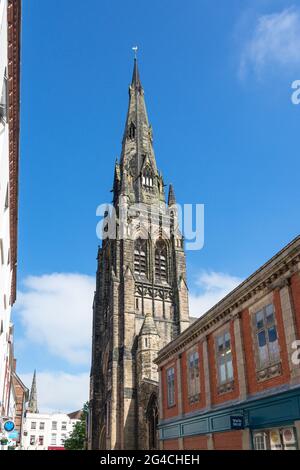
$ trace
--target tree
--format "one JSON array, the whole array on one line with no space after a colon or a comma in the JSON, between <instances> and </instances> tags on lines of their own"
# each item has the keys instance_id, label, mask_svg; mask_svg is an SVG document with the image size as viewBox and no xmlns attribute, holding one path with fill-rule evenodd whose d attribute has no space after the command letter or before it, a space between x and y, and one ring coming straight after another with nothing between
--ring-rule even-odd
<instances>
[{"instance_id":1,"label":"tree","mask_svg":"<svg viewBox=\"0 0 300 470\"><path fill-rule=\"evenodd\" d=\"M81 416L79 421L75 425L72 432L69 437L69 438L65 440L64 445L66 450L85 450L86 436L87 423L88 411L88 402L86 402L83 407Z\"/></svg>"}]
</instances>

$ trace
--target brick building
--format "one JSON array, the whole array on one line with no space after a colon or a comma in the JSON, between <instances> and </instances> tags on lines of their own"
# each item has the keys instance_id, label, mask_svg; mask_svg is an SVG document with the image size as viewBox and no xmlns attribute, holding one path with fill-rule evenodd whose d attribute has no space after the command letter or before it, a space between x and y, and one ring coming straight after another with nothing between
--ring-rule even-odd
<instances>
[{"instance_id":1,"label":"brick building","mask_svg":"<svg viewBox=\"0 0 300 470\"><path fill-rule=\"evenodd\" d=\"M300 237L297 237L264 265L175 339L161 350L156 361L159 367L160 378L159 411L160 415L159 430L162 449L300 449L300 358L295 341L300 338Z\"/></svg>"},{"instance_id":2,"label":"brick building","mask_svg":"<svg viewBox=\"0 0 300 470\"><path fill-rule=\"evenodd\" d=\"M16 360L13 375L13 388L15 393L16 399L16 406L14 424L15 422L15 428L14 433L16 436L16 445L20 445L22 433L23 433L23 429L26 409L26 405L29 395L29 391L26 386L25 386L16 372Z\"/></svg>"},{"instance_id":3,"label":"brick building","mask_svg":"<svg viewBox=\"0 0 300 470\"><path fill-rule=\"evenodd\" d=\"M12 352L13 334L13 326L11 322L11 310L16 298L17 256L18 199L19 135L20 91L20 49L21 27L21 0L0 0L0 418L12 417L10 411L13 407L14 391L12 390L13 384L13 356Z\"/></svg>"}]
</instances>

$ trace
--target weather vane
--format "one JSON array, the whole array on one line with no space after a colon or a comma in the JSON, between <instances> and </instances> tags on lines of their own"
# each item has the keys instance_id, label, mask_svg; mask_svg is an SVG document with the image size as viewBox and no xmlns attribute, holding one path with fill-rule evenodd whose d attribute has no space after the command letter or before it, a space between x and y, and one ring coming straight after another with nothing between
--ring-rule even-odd
<instances>
[{"instance_id":1,"label":"weather vane","mask_svg":"<svg viewBox=\"0 0 300 470\"><path fill-rule=\"evenodd\" d=\"M137 58L137 56L138 46L133 46L132 49L134 52L134 56L136 60Z\"/></svg>"}]
</instances>

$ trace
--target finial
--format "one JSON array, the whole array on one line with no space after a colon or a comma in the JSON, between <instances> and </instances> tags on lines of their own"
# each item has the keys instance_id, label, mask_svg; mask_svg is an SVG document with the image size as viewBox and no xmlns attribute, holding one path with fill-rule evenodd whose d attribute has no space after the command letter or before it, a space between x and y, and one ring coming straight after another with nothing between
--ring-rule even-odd
<instances>
[{"instance_id":1,"label":"finial","mask_svg":"<svg viewBox=\"0 0 300 470\"><path fill-rule=\"evenodd\" d=\"M136 61L137 57L138 46L133 46L132 49L134 52L134 57Z\"/></svg>"}]
</instances>

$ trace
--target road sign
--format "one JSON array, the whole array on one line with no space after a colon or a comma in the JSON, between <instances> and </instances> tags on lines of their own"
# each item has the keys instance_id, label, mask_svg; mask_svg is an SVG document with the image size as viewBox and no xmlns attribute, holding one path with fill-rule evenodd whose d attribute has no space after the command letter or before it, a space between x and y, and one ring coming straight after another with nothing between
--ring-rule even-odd
<instances>
[{"instance_id":1,"label":"road sign","mask_svg":"<svg viewBox=\"0 0 300 470\"><path fill-rule=\"evenodd\" d=\"M3 427L6 432L12 432L14 430L15 426L14 422L10 420L9 420L5 422Z\"/></svg>"}]
</instances>

